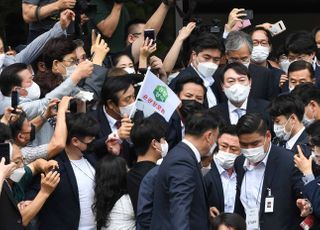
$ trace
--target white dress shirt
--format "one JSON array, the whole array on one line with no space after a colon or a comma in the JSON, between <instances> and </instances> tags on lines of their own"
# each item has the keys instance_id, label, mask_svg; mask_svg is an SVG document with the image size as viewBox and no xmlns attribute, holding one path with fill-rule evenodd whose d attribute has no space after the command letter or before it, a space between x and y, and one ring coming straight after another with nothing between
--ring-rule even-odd
<instances>
[{"instance_id":1,"label":"white dress shirt","mask_svg":"<svg viewBox=\"0 0 320 230\"><path fill-rule=\"evenodd\" d=\"M290 149L292 149L294 145L297 141L300 136L305 129L305 127L304 127L300 130L292 137L286 142L286 149L292 150Z\"/></svg>"},{"instance_id":2,"label":"white dress shirt","mask_svg":"<svg viewBox=\"0 0 320 230\"><path fill-rule=\"evenodd\" d=\"M207 96L208 106L209 108L214 107L216 104L217 106L217 101L216 97L211 88L215 80L214 80L213 76L210 78L205 77L191 64L190 64L192 68L196 71L200 78L203 80L204 84L204 85L207 89L206 98Z\"/></svg>"},{"instance_id":3,"label":"white dress shirt","mask_svg":"<svg viewBox=\"0 0 320 230\"><path fill-rule=\"evenodd\" d=\"M183 122L181 120L181 130L182 138L184 138L185 134L185 126Z\"/></svg>"},{"instance_id":4,"label":"white dress shirt","mask_svg":"<svg viewBox=\"0 0 320 230\"><path fill-rule=\"evenodd\" d=\"M238 108L239 110L239 108L235 106L228 100L228 110L231 124L234 125L236 125L239 119L238 115L236 111ZM248 99L246 99L243 103L240 108L242 112L242 116L246 114L247 107L247 103Z\"/></svg>"},{"instance_id":5,"label":"white dress shirt","mask_svg":"<svg viewBox=\"0 0 320 230\"><path fill-rule=\"evenodd\" d=\"M264 175L267 162L271 147L271 143L268 150L268 151L264 159L256 166L251 165L247 159L245 159L243 166L245 170L245 172L242 183L241 187L240 198L242 204L245 210L246 213L248 209L255 208L260 208L262 190L264 178Z\"/></svg>"},{"instance_id":6,"label":"white dress shirt","mask_svg":"<svg viewBox=\"0 0 320 230\"><path fill-rule=\"evenodd\" d=\"M201 161L201 157L200 153L194 145L189 141L185 139L183 139L182 142L189 146L195 155L196 158L198 163Z\"/></svg>"},{"instance_id":7,"label":"white dress shirt","mask_svg":"<svg viewBox=\"0 0 320 230\"><path fill-rule=\"evenodd\" d=\"M103 111L107 119L112 132L113 133L117 133L118 128L117 128L116 124L117 120L112 117L106 112L105 107L104 105L103 107Z\"/></svg>"},{"instance_id":8,"label":"white dress shirt","mask_svg":"<svg viewBox=\"0 0 320 230\"><path fill-rule=\"evenodd\" d=\"M233 213L234 211L235 200L236 194L236 183L237 185L236 174L234 170L231 175L232 176L229 176L227 171L218 164L215 162L216 165L221 179L223 189L224 201L224 212L229 213Z\"/></svg>"}]
</instances>

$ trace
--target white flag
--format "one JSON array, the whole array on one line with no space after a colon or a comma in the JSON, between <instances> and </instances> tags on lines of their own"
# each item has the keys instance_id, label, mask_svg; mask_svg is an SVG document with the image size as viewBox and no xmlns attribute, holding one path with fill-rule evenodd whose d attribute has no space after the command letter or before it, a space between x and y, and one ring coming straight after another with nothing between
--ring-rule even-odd
<instances>
[{"instance_id":1,"label":"white flag","mask_svg":"<svg viewBox=\"0 0 320 230\"><path fill-rule=\"evenodd\" d=\"M181 102L174 92L163 82L155 75L149 69L147 72L141 87L137 96L136 108L143 111L145 116L148 116L154 111L158 113L164 117L167 122L170 118L175 110Z\"/></svg>"}]
</instances>

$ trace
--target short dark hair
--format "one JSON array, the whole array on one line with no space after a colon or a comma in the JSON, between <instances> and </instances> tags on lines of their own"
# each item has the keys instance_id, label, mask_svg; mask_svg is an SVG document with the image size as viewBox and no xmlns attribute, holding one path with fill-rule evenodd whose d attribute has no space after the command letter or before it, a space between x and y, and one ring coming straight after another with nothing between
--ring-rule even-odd
<instances>
[{"instance_id":1,"label":"short dark hair","mask_svg":"<svg viewBox=\"0 0 320 230\"><path fill-rule=\"evenodd\" d=\"M320 146L320 120L316 120L316 121L309 125L306 129L306 131L309 137L311 144L318 146Z\"/></svg>"},{"instance_id":2,"label":"short dark hair","mask_svg":"<svg viewBox=\"0 0 320 230\"><path fill-rule=\"evenodd\" d=\"M199 85L203 88L204 92L204 96L205 95L207 90L205 86L204 85L203 81L200 77L193 75L185 75L178 78L175 84L175 85L174 91L178 96L183 89L183 86L188 83L193 83Z\"/></svg>"},{"instance_id":3,"label":"short dark hair","mask_svg":"<svg viewBox=\"0 0 320 230\"><path fill-rule=\"evenodd\" d=\"M228 228L232 228L235 230L246 230L246 223L244 219L238 214L234 213L223 213L214 218L212 225L212 230L218 230L221 225L224 225L228 227Z\"/></svg>"},{"instance_id":4,"label":"short dark hair","mask_svg":"<svg viewBox=\"0 0 320 230\"><path fill-rule=\"evenodd\" d=\"M310 74L312 80L313 78L314 80L314 72L312 64L304 60L298 60L293 62L292 62L289 67L288 70L288 77L290 77L290 73L297 71L303 70L307 69Z\"/></svg>"},{"instance_id":5,"label":"short dark hair","mask_svg":"<svg viewBox=\"0 0 320 230\"><path fill-rule=\"evenodd\" d=\"M12 139L11 131L9 127L5 124L0 122L0 143L4 143L4 142Z\"/></svg>"},{"instance_id":6,"label":"short dark hair","mask_svg":"<svg viewBox=\"0 0 320 230\"><path fill-rule=\"evenodd\" d=\"M205 49L216 49L220 51L222 55L224 52L224 46L222 42L218 37L211 33L205 32L203 33L202 33L194 39L191 43L191 50L193 51L197 54L201 52Z\"/></svg>"},{"instance_id":7,"label":"short dark hair","mask_svg":"<svg viewBox=\"0 0 320 230\"><path fill-rule=\"evenodd\" d=\"M137 24L146 24L146 20L140 18L136 18L131 20L126 24L125 29L125 39L127 39L127 36L131 33L130 29L131 31L131 27Z\"/></svg>"},{"instance_id":8,"label":"short dark hair","mask_svg":"<svg viewBox=\"0 0 320 230\"><path fill-rule=\"evenodd\" d=\"M26 113L23 110L14 121L9 121L9 125L13 139L16 139L19 133L21 132L23 124L27 119Z\"/></svg>"},{"instance_id":9,"label":"short dark hair","mask_svg":"<svg viewBox=\"0 0 320 230\"><path fill-rule=\"evenodd\" d=\"M101 104L107 105L106 104L108 100L110 100L114 102L114 103L118 105L119 99L117 95L117 93L123 90L126 92L133 83L133 81L131 77L124 76L120 76L118 77L110 77L106 78L104 83L102 87L101 94Z\"/></svg>"},{"instance_id":10,"label":"short dark hair","mask_svg":"<svg viewBox=\"0 0 320 230\"><path fill-rule=\"evenodd\" d=\"M1 91L4 96L10 96L11 94L12 89L16 86L21 86L22 82L22 80L19 76L18 73L23 70L27 69L27 65L23 63L15 63L11 65L3 69L3 70L0 75L0 87Z\"/></svg>"},{"instance_id":11,"label":"short dark hair","mask_svg":"<svg viewBox=\"0 0 320 230\"><path fill-rule=\"evenodd\" d=\"M193 136L200 137L202 134L210 129L218 129L221 123L221 122L220 118L218 114L210 110L207 109L205 110L198 111L188 116L187 116L185 124L185 134L188 134Z\"/></svg>"},{"instance_id":12,"label":"short dark hair","mask_svg":"<svg viewBox=\"0 0 320 230\"><path fill-rule=\"evenodd\" d=\"M301 99L295 95L291 94L285 94L274 98L270 104L268 110L270 116L274 118L278 116L283 115L288 119L292 114L296 115L299 121L302 121L304 114L304 105Z\"/></svg>"},{"instance_id":13,"label":"short dark hair","mask_svg":"<svg viewBox=\"0 0 320 230\"><path fill-rule=\"evenodd\" d=\"M300 98L305 106L307 106L310 102L312 100L316 101L320 106L320 89L315 86L314 84L310 83L304 83L295 87L291 94L293 94Z\"/></svg>"},{"instance_id":14,"label":"short dark hair","mask_svg":"<svg viewBox=\"0 0 320 230\"><path fill-rule=\"evenodd\" d=\"M221 128L219 131L219 137L218 135L219 139L223 134L228 134L233 136L237 136L237 132L236 125L226 125L222 127Z\"/></svg>"},{"instance_id":15,"label":"short dark hair","mask_svg":"<svg viewBox=\"0 0 320 230\"><path fill-rule=\"evenodd\" d=\"M287 51L287 55L290 51L291 52L295 54L311 54L316 51L317 47L314 39L311 33L310 32L302 31L298 31L293 33L292 33L286 38L285 43L285 50Z\"/></svg>"},{"instance_id":16,"label":"short dark hair","mask_svg":"<svg viewBox=\"0 0 320 230\"><path fill-rule=\"evenodd\" d=\"M259 31L263 31L267 37L268 38L268 42L271 46L272 42L272 36L271 32L263 27L258 26L260 27L255 27L250 31L250 35L252 36L254 32Z\"/></svg>"},{"instance_id":17,"label":"short dark hair","mask_svg":"<svg viewBox=\"0 0 320 230\"><path fill-rule=\"evenodd\" d=\"M94 137L98 135L100 128L99 124L96 119L89 115L84 113L77 113L73 114L67 114L66 121L68 133L67 138L67 144L70 144L71 138L76 137L80 139L88 136L90 137Z\"/></svg>"},{"instance_id":18,"label":"short dark hair","mask_svg":"<svg viewBox=\"0 0 320 230\"><path fill-rule=\"evenodd\" d=\"M137 155L145 155L145 154L148 150L152 140L154 139L160 142L160 139L165 137L166 131L167 131L167 127L165 123L157 118L153 116L149 116L151 117L145 118L143 119L138 122L135 122L135 123L131 130L130 136L133 143Z\"/></svg>"},{"instance_id":19,"label":"short dark hair","mask_svg":"<svg viewBox=\"0 0 320 230\"><path fill-rule=\"evenodd\" d=\"M268 129L267 125L265 121L260 113L248 113L246 114L240 118L236 126L237 128L237 132L238 136L245 134L259 133L261 135L265 135Z\"/></svg>"},{"instance_id":20,"label":"short dark hair","mask_svg":"<svg viewBox=\"0 0 320 230\"><path fill-rule=\"evenodd\" d=\"M111 58L112 64L111 62L112 67L115 67L118 63L119 62L121 57L126 56L131 59L134 64L134 60L132 56L125 52L120 52L112 54Z\"/></svg>"},{"instance_id":21,"label":"short dark hair","mask_svg":"<svg viewBox=\"0 0 320 230\"><path fill-rule=\"evenodd\" d=\"M221 73L221 77L220 79L221 83L224 83L224 76L226 72L230 69L234 70L237 74L244 75L248 76L249 81L251 78L251 76L247 67L241 63L239 62L232 62L234 63L229 63L225 65L222 69L220 73Z\"/></svg>"},{"instance_id":22,"label":"short dark hair","mask_svg":"<svg viewBox=\"0 0 320 230\"><path fill-rule=\"evenodd\" d=\"M65 55L69 54L73 52L74 52L77 47L76 43L72 42L74 41L69 38L63 37L59 37L57 38L53 38L49 40L46 44L43 49L43 60L47 69L50 70L52 67L54 59L55 60L62 61Z\"/></svg>"}]
</instances>

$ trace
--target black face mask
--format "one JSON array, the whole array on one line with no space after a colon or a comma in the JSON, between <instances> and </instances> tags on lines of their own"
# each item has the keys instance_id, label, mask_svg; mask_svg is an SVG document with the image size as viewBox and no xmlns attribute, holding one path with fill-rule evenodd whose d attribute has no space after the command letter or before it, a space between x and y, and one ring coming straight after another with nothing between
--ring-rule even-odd
<instances>
[{"instance_id":1,"label":"black face mask","mask_svg":"<svg viewBox=\"0 0 320 230\"><path fill-rule=\"evenodd\" d=\"M35 140L35 134L36 132L35 127L32 123L31 126L30 138L29 142L33 142L31 141Z\"/></svg>"},{"instance_id":2,"label":"black face mask","mask_svg":"<svg viewBox=\"0 0 320 230\"><path fill-rule=\"evenodd\" d=\"M182 100L182 105L179 110L184 120L185 119L186 119L189 114L193 114L193 113L201 110L205 108L204 105L194 100Z\"/></svg>"}]
</instances>

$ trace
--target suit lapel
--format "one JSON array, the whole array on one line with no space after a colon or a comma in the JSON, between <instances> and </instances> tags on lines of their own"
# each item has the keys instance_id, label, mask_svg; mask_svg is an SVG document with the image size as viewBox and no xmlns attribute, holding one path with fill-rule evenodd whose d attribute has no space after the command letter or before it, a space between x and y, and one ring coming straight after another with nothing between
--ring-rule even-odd
<instances>
[{"instance_id":1,"label":"suit lapel","mask_svg":"<svg viewBox=\"0 0 320 230\"><path fill-rule=\"evenodd\" d=\"M256 111L256 109L258 106L254 100L249 97L248 98L247 106L246 111L246 113L248 113Z\"/></svg>"},{"instance_id":2,"label":"suit lapel","mask_svg":"<svg viewBox=\"0 0 320 230\"><path fill-rule=\"evenodd\" d=\"M107 136L112 132L111 130L111 126L110 128L109 122L103 110L103 106L102 105L100 106L99 107L97 111L97 115L100 125L100 130L103 135L103 136Z\"/></svg>"},{"instance_id":3,"label":"suit lapel","mask_svg":"<svg viewBox=\"0 0 320 230\"><path fill-rule=\"evenodd\" d=\"M80 203L79 199L79 195L77 183L76 179L72 166L68 157L64 150L60 155L62 159L63 164L67 174L67 177L70 183L75 197L78 202L78 204Z\"/></svg>"},{"instance_id":4,"label":"suit lapel","mask_svg":"<svg viewBox=\"0 0 320 230\"><path fill-rule=\"evenodd\" d=\"M228 102L224 102L226 103L222 103L221 106L221 111L223 115L224 115L226 120L231 124L231 120L229 114L230 110L229 112Z\"/></svg>"},{"instance_id":5,"label":"suit lapel","mask_svg":"<svg viewBox=\"0 0 320 230\"><path fill-rule=\"evenodd\" d=\"M6 183L8 182L3 182L3 193L4 191L7 195L7 197L8 197L12 204L19 213L20 213L20 212L17 206L17 202L13 196L12 192L8 184Z\"/></svg>"},{"instance_id":6,"label":"suit lapel","mask_svg":"<svg viewBox=\"0 0 320 230\"><path fill-rule=\"evenodd\" d=\"M264 180L262 189L261 193L260 214L260 218L263 212L264 214L265 198L266 197L268 192L268 188L270 188L272 194L272 182L277 171L278 165L278 158L276 150L277 147L271 145L271 147L267 162L264 175Z\"/></svg>"},{"instance_id":7,"label":"suit lapel","mask_svg":"<svg viewBox=\"0 0 320 230\"><path fill-rule=\"evenodd\" d=\"M211 165L212 169L211 172L212 170L215 186L216 186L216 190L218 194L218 198L219 197L223 198L219 200L220 202L220 206L222 209L220 210L224 210L224 197L223 188L220 175L217 167L214 161L213 161Z\"/></svg>"}]
</instances>

